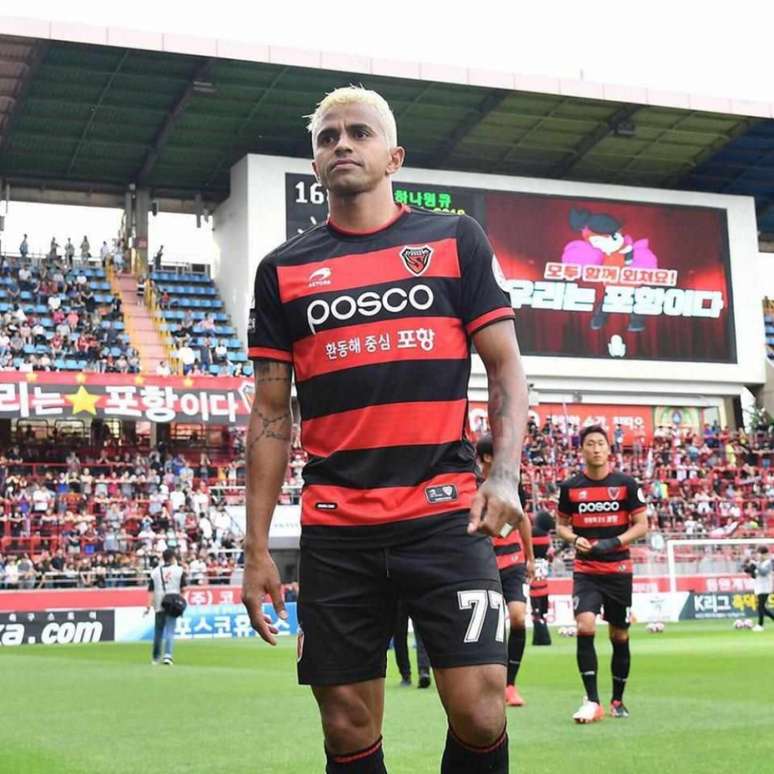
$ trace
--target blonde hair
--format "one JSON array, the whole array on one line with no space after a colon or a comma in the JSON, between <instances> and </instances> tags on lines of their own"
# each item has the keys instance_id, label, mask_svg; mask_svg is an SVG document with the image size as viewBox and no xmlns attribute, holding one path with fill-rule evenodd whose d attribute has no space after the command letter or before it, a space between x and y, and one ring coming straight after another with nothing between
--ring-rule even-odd
<instances>
[{"instance_id":1,"label":"blonde hair","mask_svg":"<svg viewBox=\"0 0 774 774\"><path fill-rule=\"evenodd\" d=\"M397 147L397 128L395 118L386 100L379 94L362 86L351 85L344 87L340 87L329 93L319 102L314 113L305 117L309 119L307 128L311 135L313 143L319 128L324 114L332 108L353 104L361 104L373 107L379 116L388 147L392 148Z\"/></svg>"}]
</instances>

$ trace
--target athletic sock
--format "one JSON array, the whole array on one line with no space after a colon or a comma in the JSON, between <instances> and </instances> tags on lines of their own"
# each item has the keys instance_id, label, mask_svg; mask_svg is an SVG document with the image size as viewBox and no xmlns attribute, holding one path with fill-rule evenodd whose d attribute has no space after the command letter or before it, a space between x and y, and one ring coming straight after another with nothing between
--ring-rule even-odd
<instances>
[{"instance_id":1,"label":"athletic sock","mask_svg":"<svg viewBox=\"0 0 774 774\"><path fill-rule=\"evenodd\" d=\"M326 768L326 774L388 774L384 764L381 736L374 744L362 750L347 754L335 755L326 750L327 763Z\"/></svg>"},{"instance_id":2,"label":"athletic sock","mask_svg":"<svg viewBox=\"0 0 774 774\"><path fill-rule=\"evenodd\" d=\"M630 651L629 640L628 640L621 642L613 640L612 645L613 650L611 662L611 667L613 686L612 701L622 701L623 696L630 669Z\"/></svg>"},{"instance_id":3,"label":"athletic sock","mask_svg":"<svg viewBox=\"0 0 774 774\"><path fill-rule=\"evenodd\" d=\"M485 748L474 747L461 742L450 728L447 733L447 738L441 766L441 774L508 774L508 737L505 728L495 744Z\"/></svg>"},{"instance_id":4,"label":"athletic sock","mask_svg":"<svg viewBox=\"0 0 774 774\"><path fill-rule=\"evenodd\" d=\"M526 640L526 629L511 628L508 643L507 685L514 685L524 653Z\"/></svg>"},{"instance_id":5,"label":"athletic sock","mask_svg":"<svg viewBox=\"0 0 774 774\"><path fill-rule=\"evenodd\" d=\"M577 637L577 663L585 689L588 700L594 702L599 703L599 698L597 684L597 675L598 663L597 656L594 645L594 635L583 635L579 634Z\"/></svg>"}]
</instances>

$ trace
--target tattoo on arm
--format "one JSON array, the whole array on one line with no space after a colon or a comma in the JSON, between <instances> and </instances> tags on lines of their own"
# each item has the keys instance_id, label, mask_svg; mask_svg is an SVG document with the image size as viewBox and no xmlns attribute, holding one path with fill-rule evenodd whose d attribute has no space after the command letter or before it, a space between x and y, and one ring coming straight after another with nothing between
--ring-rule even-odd
<instances>
[{"instance_id":1,"label":"tattoo on arm","mask_svg":"<svg viewBox=\"0 0 774 774\"><path fill-rule=\"evenodd\" d=\"M489 390L489 416L492 435L498 442L498 446L506 460L514 456L514 449L516 437L511 414L512 399L506 385L499 380L490 379ZM518 485L519 477L517 471L519 462L515 460L513 468L499 455L500 459L496 460L490 472L490 478L503 481L513 485Z\"/></svg>"},{"instance_id":2,"label":"tattoo on arm","mask_svg":"<svg viewBox=\"0 0 774 774\"><path fill-rule=\"evenodd\" d=\"M289 408L274 416L264 413L258 406L257 401L253 406L251 420L251 436L246 451L246 458L249 465L253 457L256 445L262 440L266 438L287 442L291 441L292 423L292 415ZM291 380L291 370L289 365L272 361L257 361L255 365L255 376L256 388L263 384L284 382L289 384Z\"/></svg>"}]
</instances>

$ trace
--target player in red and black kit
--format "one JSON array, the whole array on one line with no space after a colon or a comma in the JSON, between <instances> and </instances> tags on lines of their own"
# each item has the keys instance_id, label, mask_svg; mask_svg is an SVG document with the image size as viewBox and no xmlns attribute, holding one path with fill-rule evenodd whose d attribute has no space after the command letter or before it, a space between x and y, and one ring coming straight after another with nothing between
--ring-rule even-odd
<instances>
[{"instance_id":1,"label":"player in red and black kit","mask_svg":"<svg viewBox=\"0 0 774 774\"><path fill-rule=\"evenodd\" d=\"M610 470L610 445L605 429L596 424L581 431L581 452L585 466L584 472L564 482L560 487L558 536L576 548L573 590L573 599L577 630L577 662L586 691L586 698L573 717L577 723L592 723L604 717L597 686L597 657L594 643L596 615L602 612L608 624L613 653L611 666L613 687L610 715L617 718L628 718L628 711L623 703L623 694L630 668L629 631L629 611L631 606L633 568L628 546L648 533L644 495L634 478Z\"/></svg>"},{"instance_id":2,"label":"player in red and black kit","mask_svg":"<svg viewBox=\"0 0 774 774\"><path fill-rule=\"evenodd\" d=\"M445 774L509 771L504 699L506 673L505 608L490 536L507 533L524 518L518 495L518 465L527 412L527 393L505 281L484 232L472 218L398 207L393 200L391 178L405 158L389 106L376 92L351 87L334 91L321 102L310 121L315 174L328 195L329 219L271 252L257 268L248 346L256 368L256 390L247 435L247 520L243 598L253 625L264 640L274 644L277 631L260 607L268 592L280 618L285 615L277 569L268 551L269 525L285 473L291 432L291 369L295 378L302 423L301 438L309 457L303 476L298 655L299 682L311 685L321 713L328 774L380 774L385 771L381 737L387 648L399 600L404 603L426 647L449 724L441 770ZM494 458L488 481L476 489L474 448L467 435L467 390L473 344L487 369Z\"/></svg>"},{"instance_id":3,"label":"player in red and black kit","mask_svg":"<svg viewBox=\"0 0 774 774\"><path fill-rule=\"evenodd\" d=\"M549 587L548 582L549 562L553 555L551 533L555 527L554 521L549 512L543 510L536 514L532 528L532 541L535 569L533 578L530 584L530 605L533 624L533 645L540 646L546 646L551 645L550 633L546 620L549 609Z\"/></svg>"},{"instance_id":4,"label":"player in red and black kit","mask_svg":"<svg viewBox=\"0 0 774 774\"><path fill-rule=\"evenodd\" d=\"M534 561L529 520L525 518L513 532L506 537L494 536L492 540L504 596L510 619L510 632L508 638L508 663L505 694L506 705L517 707L525 704L516 685L516 680L524 653L526 640L526 597L524 591L525 584L531 583L534 573ZM493 460L493 445L491 435L485 434L477 441L476 450L483 481L488 478ZM524 488L519 484L520 502L525 503Z\"/></svg>"}]
</instances>

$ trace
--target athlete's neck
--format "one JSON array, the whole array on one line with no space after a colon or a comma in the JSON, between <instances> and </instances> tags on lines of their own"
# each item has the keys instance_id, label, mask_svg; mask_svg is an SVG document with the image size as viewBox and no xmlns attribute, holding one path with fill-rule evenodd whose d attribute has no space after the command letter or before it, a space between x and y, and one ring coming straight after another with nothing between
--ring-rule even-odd
<instances>
[{"instance_id":1,"label":"athlete's neck","mask_svg":"<svg viewBox=\"0 0 774 774\"><path fill-rule=\"evenodd\" d=\"M378 189L349 196L329 192L329 220L338 228L344 231L369 233L377 231L395 218L398 208L393 198L391 186L380 186Z\"/></svg>"},{"instance_id":2,"label":"athlete's neck","mask_svg":"<svg viewBox=\"0 0 774 774\"><path fill-rule=\"evenodd\" d=\"M592 480L601 480L607 477L610 473L610 466L607 462L600 466L585 465L585 473L586 477Z\"/></svg>"}]
</instances>

